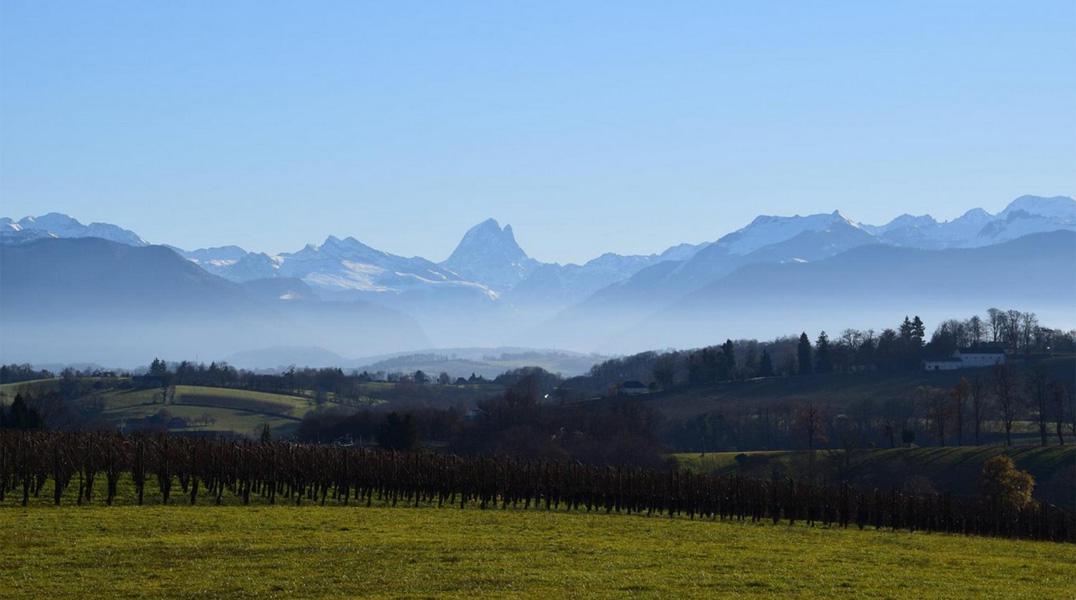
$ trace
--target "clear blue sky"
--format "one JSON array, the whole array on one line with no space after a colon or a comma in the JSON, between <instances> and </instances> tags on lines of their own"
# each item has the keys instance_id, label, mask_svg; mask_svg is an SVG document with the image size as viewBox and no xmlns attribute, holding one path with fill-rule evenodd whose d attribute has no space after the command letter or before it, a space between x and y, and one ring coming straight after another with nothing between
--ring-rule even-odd
<instances>
[{"instance_id":1,"label":"clear blue sky","mask_svg":"<svg viewBox=\"0 0 1076 600\"><path fill-rule=\"evenodd\" d=\"M858 221L880 222L907 211L951 218L976 205L995 212L1019 194L1076 194L1076 1L1053 2L488 2L57 2L0 0L0 215L18 216L54 211L130 227L151 241L192 247L236 243L257 251L295 250L328 234L350 235L390 252L444 259L467 227L489 216L511 223L523 248L540 260L579 261L606 251L653 252L677 242L711 240L761 214L801 214L839 209Z\"/></svg>"}]
</instances>

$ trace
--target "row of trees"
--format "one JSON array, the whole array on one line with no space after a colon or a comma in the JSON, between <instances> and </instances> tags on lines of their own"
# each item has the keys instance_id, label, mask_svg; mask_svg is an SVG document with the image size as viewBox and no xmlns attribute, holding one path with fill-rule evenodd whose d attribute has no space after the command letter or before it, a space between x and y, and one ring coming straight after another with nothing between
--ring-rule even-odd
<instances>
[{"instance_id":1,"label":"row of trees","mask_svg":"<svg viewBox=\"0 0 1076 600\"><path fill-rule=\"evenodd\" d=\"M279 372L263 372L238 369L226 363L212 362L208 364L185 361L171 364L161 358L154 358L146 372L132 378L133 385L144 387L167 387L177 385L192 385L243 389L273 393L304 395L309 393L321 400L332 397L342 401L360 399L364 394L363 385L376 381L383 381L399 385L471 385L492 383L487 379L473 373L467 378L454 378L444 371L435 376L420 370L410 373L373 373L355 370L347 372L337 367L313 368L298 368L293 366Z\"/></svg>"},{"instance_id":2,"label":"row of trees","mask_svg":"<svg viewBox=\"0 0 1076 600\"><path fill-rule=\"evenodd\" d=\"M0 503L10 492L24 505L50 487L56 505L74 492L76 503L93 503L99 476L104 478L106 505L117 501L120 477L129 477L134 483L136 504L144 504L147 487L154 483L161 502L223 503L225 494L242 502L345 504L421 505L532 508L763 521L917 530L1068 541L1076 540L1076 517L1066 510L1033 502L1002 464L992 468L988 494L977 501L934 494L919 495L847 486L822 486L790 480L759 480L694 474L676 470L662 472L639 469L589 466L567 462L521 461L508 458L470 458L440 454L371 452L362 449L280 443L229 441L162 436L125 438L114 434L40 432L13 432L0 430Z\"/></svg>"},{"instance_id":3,"label":"row of trees","mask_svg":"<svg viewBox=\"0 0 1076 600\"><path fill-rule=\"evenodd\" d=\"M1006 364L977 370L960 379L953 387L921 386L903 394L877 399L869 396L852 400L824 399L793 400L764 398L723 403L720 407L683 421L668 424L663 430L662 440L674 448L685 451L721 451L751 449L793 449L894 447L913 444L961 445L1004 442L1011 445L1022 424L1032 422L1040 444L1062 444L1076 440L1076 393L1071 382L1055 378L1042 361L1020 371Z\"/></svg>"},{"instance_id":4,"label":"row of trees","mask_svg":"<svg viewBox=\"0 0 1076 600\"><path fill-rule=\"evenodd\" d=\"M995 365L988 373L980 372L968 377L961 377L958 383L951 389L924 386L919 388L918 395L933 428L936 441L944 447L947 440L955 440L956 446L964 445L968 433L976 445L980 443L983 421L992 417L999 419L1004 429L1006 446L1011 446L1014 426L1021 419L1031 419L1036 424L1041 446L1047 446L1051 437L1055 437L1059 445L1065 444L1065 436L1076 437L1076 392L1073 385L1053 378L1042 362L1033 365L1022 375L1007 364Z\"/></svg>"}]
</instances>

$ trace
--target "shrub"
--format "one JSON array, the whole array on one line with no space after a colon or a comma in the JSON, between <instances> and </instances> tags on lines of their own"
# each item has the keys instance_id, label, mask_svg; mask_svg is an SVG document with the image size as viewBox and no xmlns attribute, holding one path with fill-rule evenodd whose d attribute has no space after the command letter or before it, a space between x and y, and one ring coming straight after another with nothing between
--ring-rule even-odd
<instances>
[{"instance_id":1,"label":"shrub","mask_svg":"<svg viewBox=\"0 0 1076 600\"><path fill-rule=\"evenodd\" d=\"M980 478L980 488L982 496L990 502L996 508L1008 511L1017 511L1029 505L1032 501L1032 491L1034 487L1034 479L1029 473L1017 469L1011 458L1005 455L998 455L984 462Z\"/></svg>"}]
</instances>

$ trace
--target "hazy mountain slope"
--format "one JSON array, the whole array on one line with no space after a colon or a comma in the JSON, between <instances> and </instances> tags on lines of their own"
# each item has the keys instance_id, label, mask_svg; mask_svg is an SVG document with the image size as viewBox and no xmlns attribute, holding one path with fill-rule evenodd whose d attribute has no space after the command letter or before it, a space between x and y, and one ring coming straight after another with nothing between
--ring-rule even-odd
<instances>
[{"instance_id":1,"label":"hazy mountain slope","mask_svg":"<svg viewBox=\"0 0 1076 600\"><path fill-rule=\"evenodd\" d=\"M838 212L802 217L761 217L748 226L700 249L688 260L662 262L641 270L629 279L600 290L580 303L567 309L530 333L541 337L538 343L582 350L594 349L596 341L606 339L696 290L731 273L742 266L757 263L776 263L790 261L818 260L855 247L876 242L874 237L851 222ZM744 255L737 252L751 250Z\"/></svg>"},{"instance_id":2,"label":"hazy mountain slope","mask_svg":"<svg viewBox=\"0 0 1076 600\"><path fill-rule=\"evenodd\" d=\"M579 301L600 289L628 278L642 269L659 261L657 255L645 256L636 255L624 256L608 253L581 265L543 264L534 269L528 277L513 287L506 297L506 301L518 307L560 309Z\"/></svg>"},{"instance_id":3,"label":"hazy mountain slope","mask_svg":"<svg viewBox=\"0 0 1076 600\"><path fill-rule=\"evenodd\" d=\"M210 274L165 246L130 246L96 238L63 239L51 238L0 247L0 321L4 334L0 353L5 361L62 362L93 356L102 363L118 365L138 364L159 353L180 357L211 356L271 345L316 343L354 355L428 347L429 341L415 322L396 311L362 302L329 302L277 293L281 289L263 289L259 283L243 286ZM288 290L297 289L293 280Z\"/></svg>"},{"instance_id":4,"label":"hazy mountain slope","mask_svg":"<svg viewBox=\"0 0 1076 600\"><path fill-rule=\"evenodd\" d=\"M0 301L5 318L14 315L78 316L101 313L134 316L147 316L181 310L185 312L236 315L253 310L251 300L238 285L211 275L164 246L134 246L112 242L99 238L53 238L6 246L0 256L0 278L4 283Z\"/></svg>"}]
</instances>

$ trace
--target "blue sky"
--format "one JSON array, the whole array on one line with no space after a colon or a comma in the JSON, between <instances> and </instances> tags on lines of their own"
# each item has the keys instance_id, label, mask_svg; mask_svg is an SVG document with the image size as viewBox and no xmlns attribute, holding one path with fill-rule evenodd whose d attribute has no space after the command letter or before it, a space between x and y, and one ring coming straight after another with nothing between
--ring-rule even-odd
<instances>
[{"instance_id":1,"label":"blue sky","mask_svg":"<svg viewBox=\"0 0 1076 600\"><path fill-rule=\"evenodd\" d=\"M907 211L951 218L976 205L996 212L1018 194L1076 194L1076 14L1075 2L778 2L414 2L55 2L0 0L0 215L19 217L53 210L130 227L151 241L192 247L236 243L255 250L290 251L330 234L351 235L386 251L443 260L466 228L489 216L511 223L524 250L542 260L580 261L605 251L654 252L677 242L713 240L758 215L841 211L863 222L881 222Z\"/></svg>"}]
</instances>

